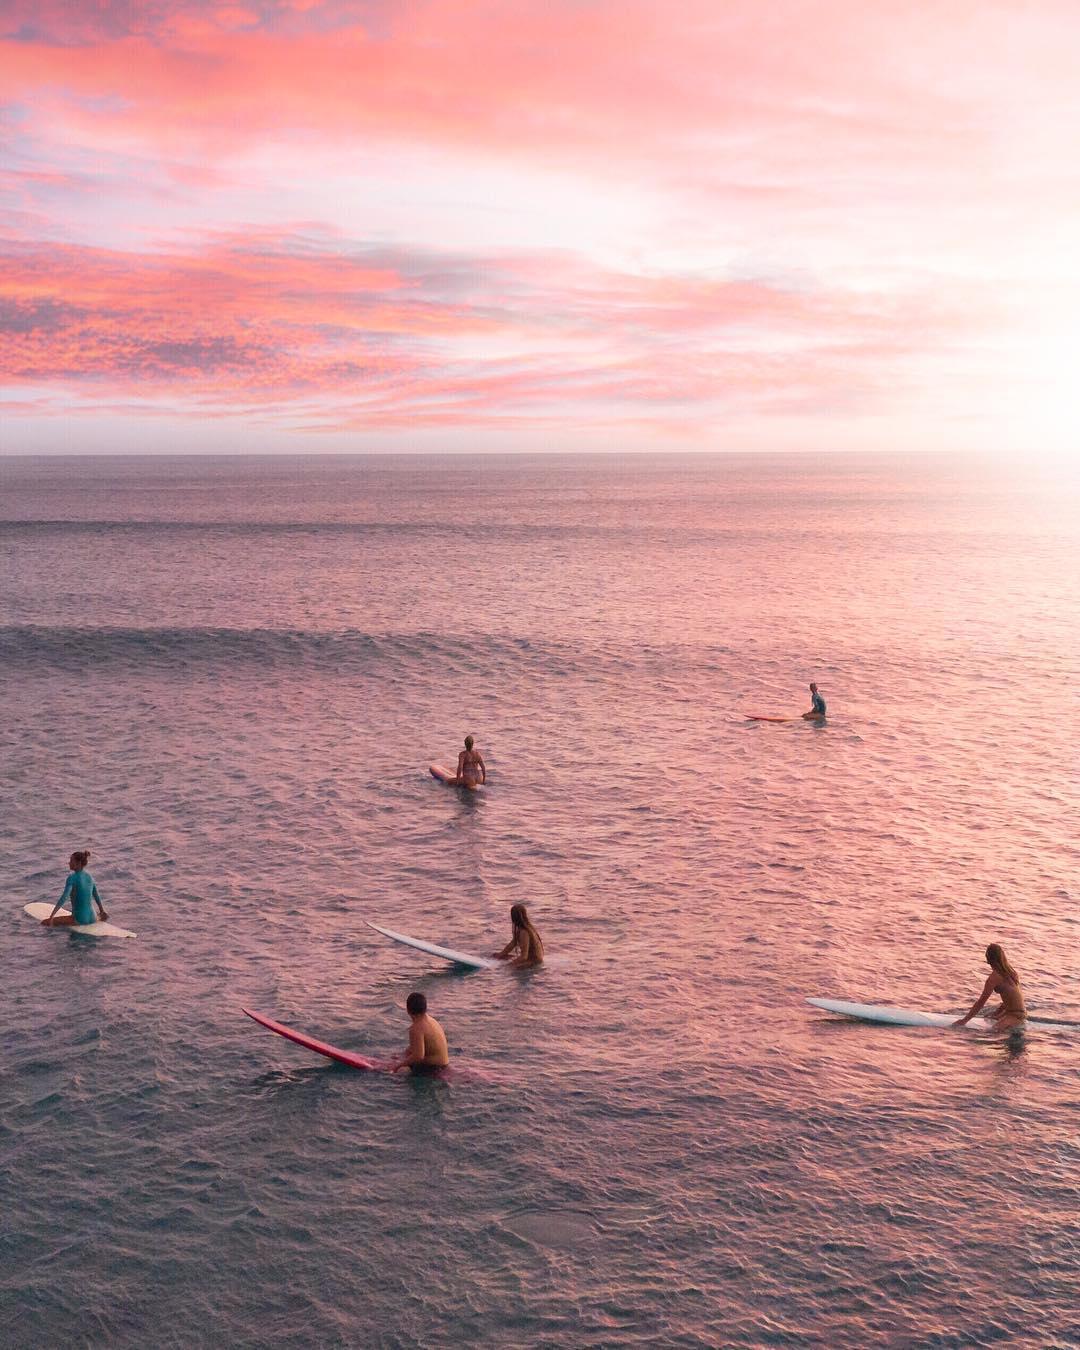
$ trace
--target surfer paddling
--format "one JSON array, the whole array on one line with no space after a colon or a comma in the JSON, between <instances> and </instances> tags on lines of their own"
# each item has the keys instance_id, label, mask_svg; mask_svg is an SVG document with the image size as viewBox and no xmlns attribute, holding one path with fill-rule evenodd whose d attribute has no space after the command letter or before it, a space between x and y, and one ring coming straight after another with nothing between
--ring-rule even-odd
<instances>
[{"instance_id":1,"label":"surfer paddling","mask_svg":"<svg viewBox=\"0 0 1080 1350\"><path fill-rule=\"evenodd\" d=\"M406 1007L411 1019L409 1042L405 1055L390 1067L390 1071L396 1073L407 1066L414 1075L431 1075L446 1067L449 1062L447 1040L441 1025L428 1013L426 995L415 991L408 996Z\"/></svg>"},{"instance_id":2,"label":"surfer paddling","mask_svg":"<svg viewBox=\"0 0 1080 1350\"><path fill-rule=\"evenodd\" d=\"M85 870L90 858L90 850L81 850L72 853L69 860L70 871L62 894L49 917L41 921L44 926L92 925L96 921L93 907L95 903L101 921L106 921L108 916L103 907L93 877ZM70 895L73 911L56 917L62 906Z\"/></svg>"},{"instance_id":3,"label":"surfer paddling","mask_svg":"<svg viewBox=\"0 0 1080 1350\"><path fill-rule=\"evenodd\" d=\"M996 1030L1004 1030L1013 1028L1023 1024L1027 1016L1018 974L1009 962L1002 947L994 942L986 948L985 959L991 970L978 999L965 1016L953 1023L954 1028L964 1026L979 1012L994 993L999 995L1002 1004L990 1016Z\"/></svg>"},{"instance_id":4,"label":"surfer paddling","mask_svg":"<svg viewBox=\"0 0 1080 1350\"><path fill-rule=\"evenodd\" d=\"M544 959L544 946L539 934L529 918L525 905L516 904L511 907L512 938L506 947L492 954L499 960L509 960L512 967L519 968L531 968L542 964Z\"/></svg>"},{"instance_id":5,"label":"surfer paddling","mask_svg":"<svg viewBox=\"0 0 1080 1350\"><path fill-rule=\"evenodd\" d=\"M812 700L812 707L802 715L803 720L824 719L826 715L826 705L825 701L819 692L816 683L810 682L809 689Z\"/></svg>"}]
</instances>

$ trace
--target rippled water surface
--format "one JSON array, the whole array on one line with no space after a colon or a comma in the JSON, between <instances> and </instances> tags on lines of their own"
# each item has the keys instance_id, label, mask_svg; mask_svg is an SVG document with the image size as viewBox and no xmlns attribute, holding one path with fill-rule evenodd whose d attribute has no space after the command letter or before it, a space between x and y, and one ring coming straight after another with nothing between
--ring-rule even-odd
<instances>
[{"instance_id":1,"label":"rippled water surface","mask_svg":"<svg viewBox=\"0 0 1080 1350\"><path fill-rule=\"evenodd\" d=\"M1031 1010L1080 1019L1077 822L1080 818L1080 497L1075 471L969 459L838 457L0 461L0 737L6 875L4 1060L0 1083L0 1340L8 1346L875 1345L1080 1344L1080 1031L1031 1028L1020 1038L845 1024L806 1007L807 994L959 1012L980 990L984 944L1000 940L1022 972ZM405 1045L409 991L424 989L463 1071L450 1082L356 1074L304 1052L239 1015L246 1004L336 1044L379 1057ZM540 972L464 974L376 936L365 918L471 951L503 945L514 900L529 904L552 958ZM139 932L132 943L40 931L21 905L59 895L70 849L86 845L112 920ZM474 732L491 771L488 789L466 797L427 776L429 761L452 762L464 733ZM830 704L827 725L747 723L744 713L798 714L813 678Z\"/></svg>"}]
</instances>

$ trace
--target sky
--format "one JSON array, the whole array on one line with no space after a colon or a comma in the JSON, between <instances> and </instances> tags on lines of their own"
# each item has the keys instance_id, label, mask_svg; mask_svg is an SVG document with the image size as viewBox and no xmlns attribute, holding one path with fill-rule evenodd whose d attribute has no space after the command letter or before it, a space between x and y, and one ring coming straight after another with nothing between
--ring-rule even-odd
<instances>
[{"instance_id":1,"label":"sky","mask_svg":"<svg viewBox=\"0 0 1080 1350\"><path fill-rule=\"evenodd\" d=\"M981 450L1075 454L1080 446L1080 5L1074 0L317 0L195 4L163 0L0 0L0 452L309 451Z\"/></svg>"}]
</instances>

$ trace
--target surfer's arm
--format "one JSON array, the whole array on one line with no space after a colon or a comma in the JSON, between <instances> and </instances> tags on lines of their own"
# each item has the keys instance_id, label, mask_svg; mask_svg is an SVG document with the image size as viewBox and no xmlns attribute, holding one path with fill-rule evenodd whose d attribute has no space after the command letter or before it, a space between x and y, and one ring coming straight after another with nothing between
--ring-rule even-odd
<instances>
[{"instance_id":1,"label":"surfer's arm","mask_svg":"<svg viewBox=\"0 0 1080 1350\"><path fill-rule=\"evenodd\" d=\"M993 992L996 986L995 976L991 976L987 980L979 997L967 1014L952 1024L955 1027L963 1026L981 1010Z\"/></svg>"},{"instance_id":2,"label":"surfer's arm","mask_svg":"<svg viewBox=\"0 0 1080 1350\"><path fill-rule=\"evenodd\" d=\"M516 935L503 949L494 953L495 958L502 960L508 959L514 951L518 944Z\"/></svg>"},{"instance_id":3,"label":"surfer's arm","mask_svg":"<svg viewBox=\"0 0 1080 1350\"><path fill-rule=\"evenodd\" d=\"M97 906L100 917L104 922L108 917L101 900L95 883L92 884L92 897Z\"/></svg>"},{"instance_id":4,"label":"surfer's arm","mask_svg":"<svg viewBox=\"0 0 1080 1350\"><path fill-rule=\"evenodd\" d=\"M476 755L476 760L480 768L482 777L481 781L486 784L486 766L482 756L477 750Z\"/></svg>"},{"instance_id":5,"label":"surfer's arm","mask_svg":"<svg viewBox=\"0 0 1080 1350\"><path fill-rule=\"evenodd\" d=\"M425 1042L423 1030L414 1024L410 1029L409 1044L405 1054L392 1068L392 1072L396 1072L415 1063L422 1061L425 1056Z\"/></svg>"},{"instance_id":6,"label":"surfer's arm","mask_svg":"<svg viewBox=\"0 0 1080 1350\"><path fill-rule=\"evenodd\" d=\"M61 896L57 901L52 912L44 922L46 924L50 924L55 916L71 893L73 887L74 877L73 873L68 876Z\"/></svg>"}]
</instances>

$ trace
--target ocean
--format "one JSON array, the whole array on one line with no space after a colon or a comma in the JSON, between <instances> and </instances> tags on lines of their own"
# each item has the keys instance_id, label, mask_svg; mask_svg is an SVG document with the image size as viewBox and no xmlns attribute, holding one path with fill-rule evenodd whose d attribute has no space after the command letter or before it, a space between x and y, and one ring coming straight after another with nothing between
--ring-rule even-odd
<instances>
[{"instance_id":1,"label":"ocean","mask_svg":"<svg viewBox=\"0 0 1080 1350\"><path fill-rule=\"evenodd\" d=\"M811 995L962 1013L982 988L985 944L1000 941L1021 974L1030 1011L1079 1020L1080 473L1074 465L956 455L663 456L0 459L0 736L7 905L0 1122L0 1340L6 1346L1074 1346L1080 1344L1080 1031L1033 1025L1017 1037L841 1022L806 1006ZM413 989L445 1025L458 1074L448 1081L353 1073L270 1034L240 1014L247 1006L334 1044L379 1058L404 1049ZM364 919L481 955L504 945L511 903L526 903L550 956L541 970L466 973L379 937ZM71 850L84 847L111 920L139 934L130 942L41 931L21 906L60 896ZM450 763L472 733L490 770L485 790L467 795L432 780L429 763ZM828 702L828 722L749 723L746 713L799 717L814 679Z\"/></svg>"}]
</instances>

